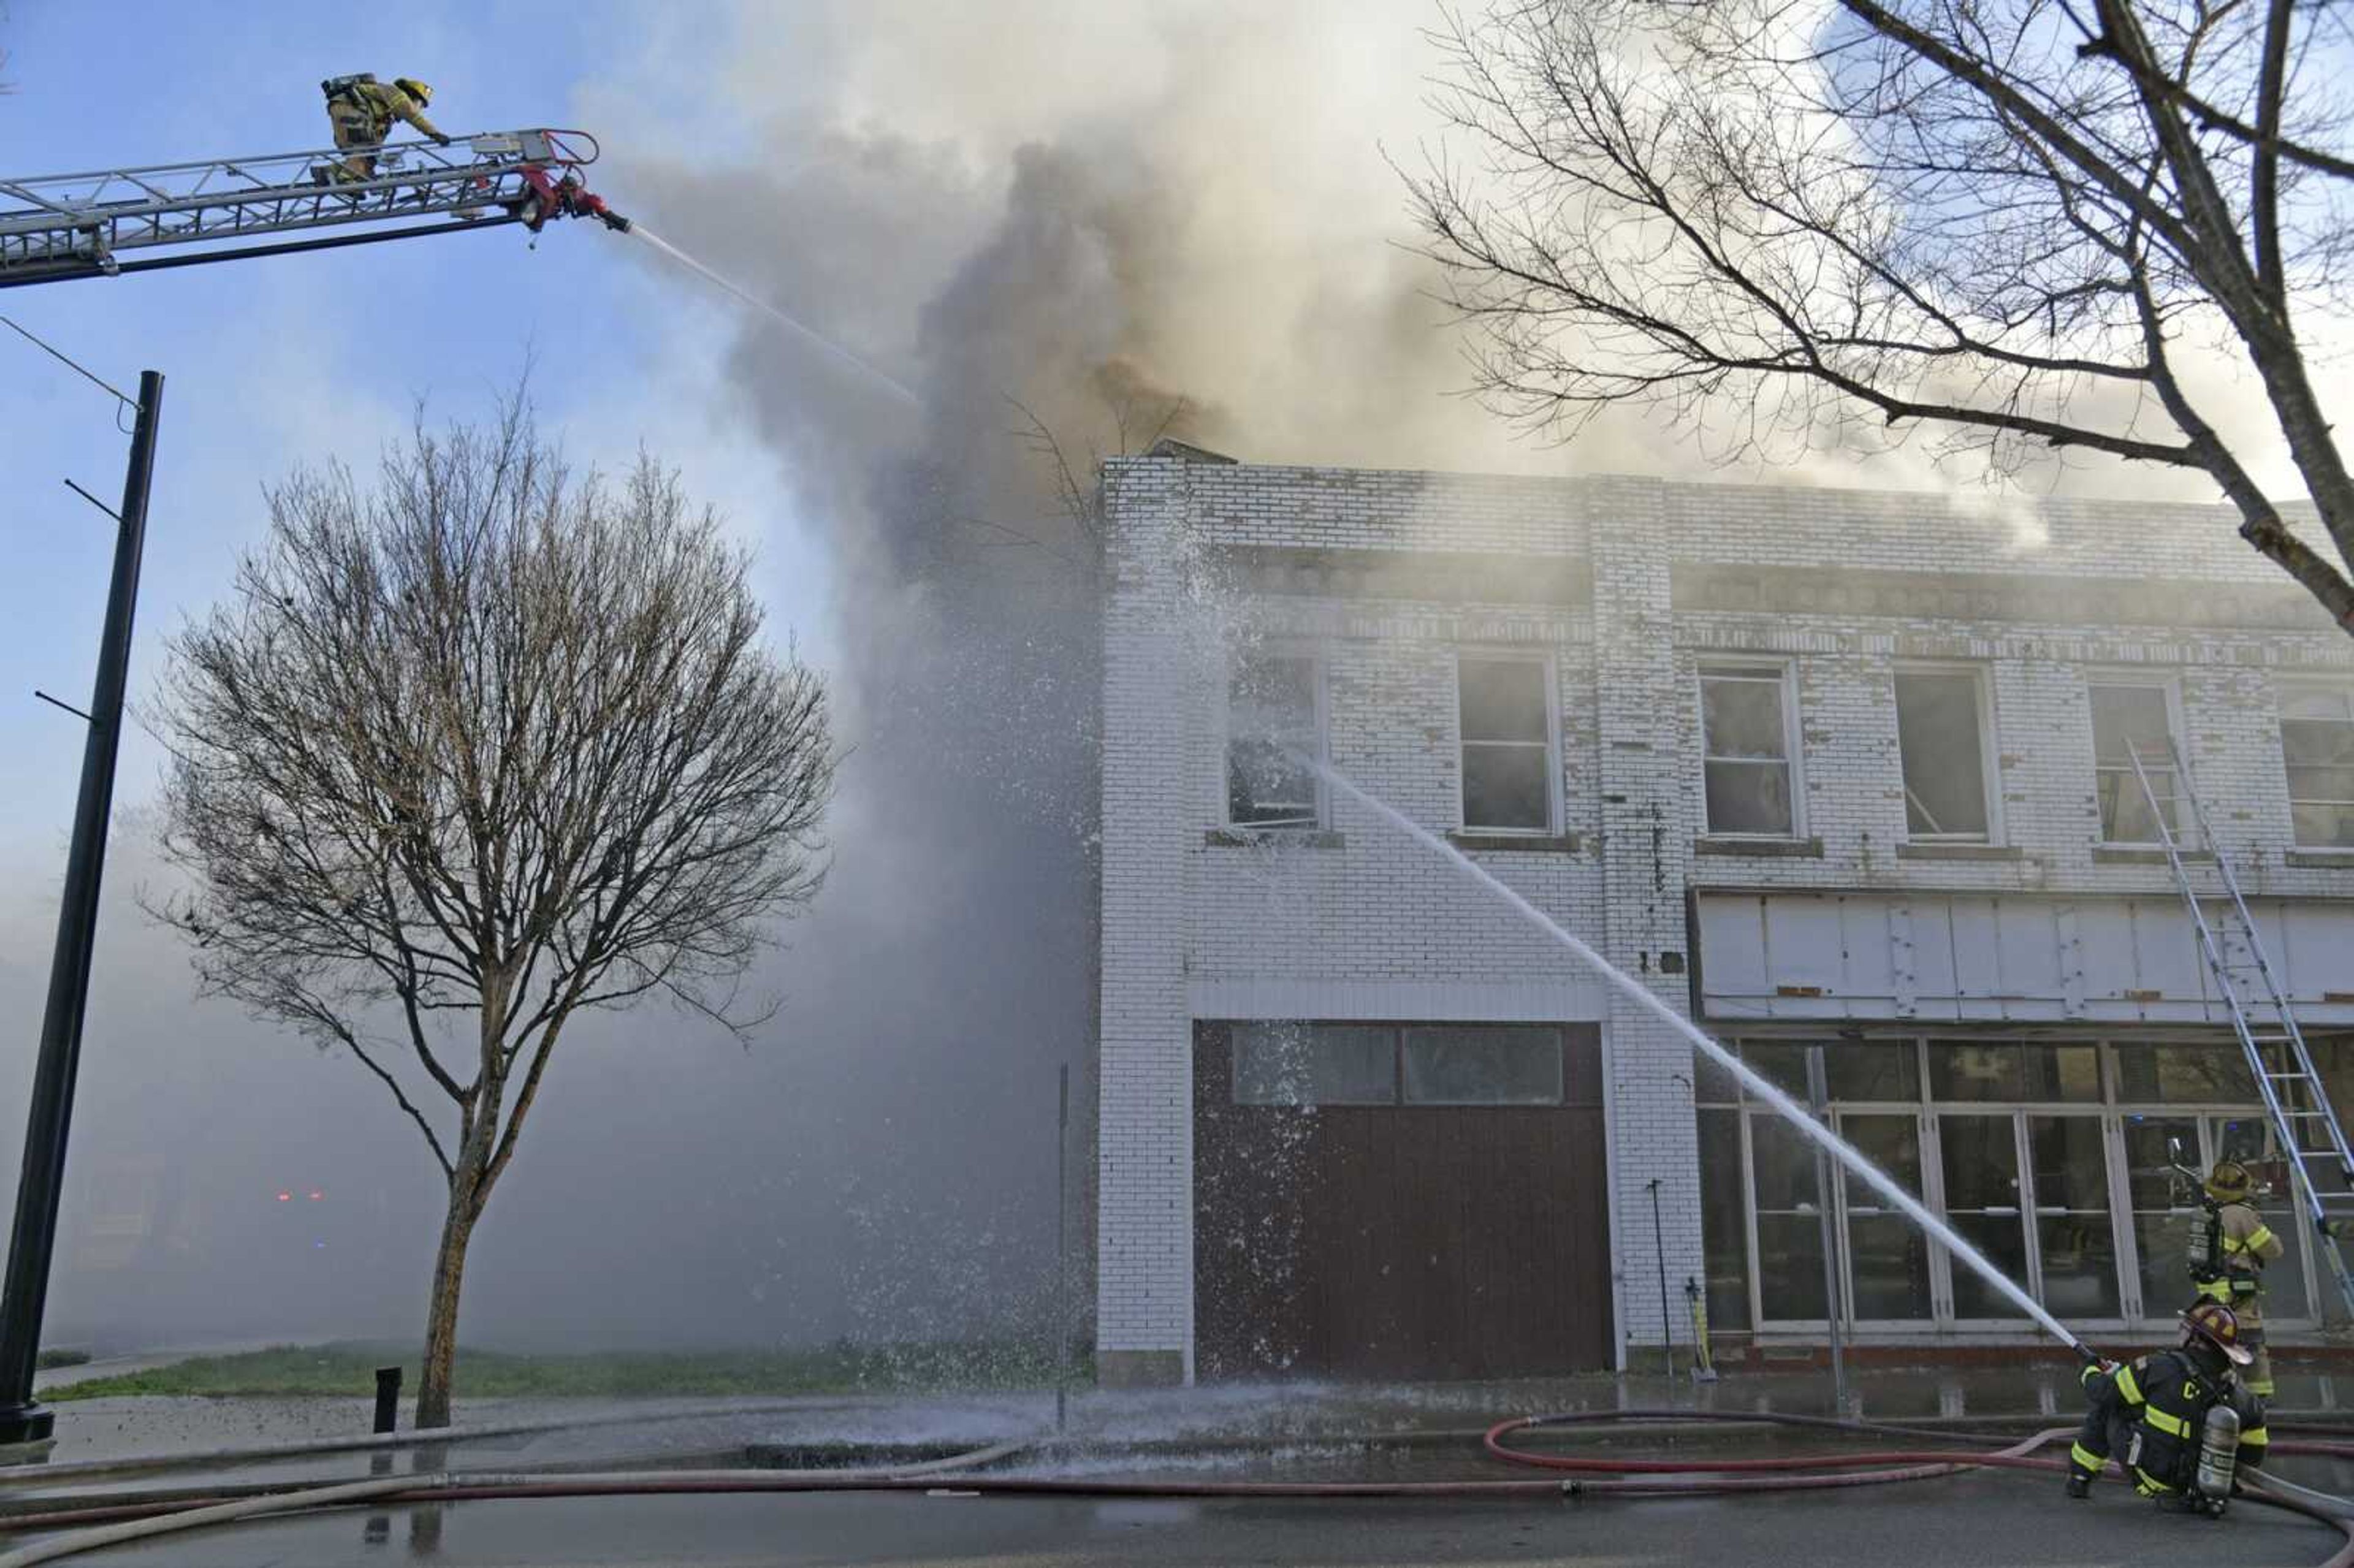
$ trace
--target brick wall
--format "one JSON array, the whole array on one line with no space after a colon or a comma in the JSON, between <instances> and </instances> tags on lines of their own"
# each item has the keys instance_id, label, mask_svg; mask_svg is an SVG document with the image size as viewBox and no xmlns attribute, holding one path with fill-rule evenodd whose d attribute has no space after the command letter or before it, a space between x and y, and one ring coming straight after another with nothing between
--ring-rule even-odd
<instances>
[{"instance_id":1,"label":"brick wall","mask_svg":"<svg viewBox=\"0 0 2354 1568\"><path fill-rule=\"evenodd\" d=\"M1563 481L1124 459L1105 466L1113 588L1106 619L1100 1324L1106 1351L1179 1366L1191 1341L1191 1025L1198 998L1307 985L1324 1016L1396 1016L1417 997L1458 1018L1529 1016L1531 988L1576 968L1564 950L1486 892L1343 799L1332 802L1325 837L1262 842L1224 832L1225 672L1236 651L1268 645L1315 649L1326 662L1327 739L1334 766L1418 821L1444 832L1460 823L1454 659L1466 645L1536 650L1554 667L1561 699L1563 839L1539 850L1480 853L1487 867L1680 1012L1687 1008L1684 898L1690 885L2147 890L2168 888L2165 868L2100 854L2085 676L2110 666L2163 671L2177 679L2193 779L2234 850L2254 852L2253 885L2287 895L2354 893L2354 868L2293 863L2273 700L2276 682L2303 671L2354 678L2354 647L2237 537L2223 508L2073 502L1998 506L1941 495L1678 483L1607 476ZM1605 1020L1621 1342L1656 1345L1660 1335L1649 1182L1658 1180L1670 1287L1701 1268L1689 1044L1649 1013L1575 976L1563 1014ZM1804 831L1820 854L1755 856L1694 853L1702 830L1697 679L1702 660L1725 653L1787 660L1798 704ZM1988 671L2000 795L2000 855L1956 860L1906 858L1892 669L1913 659L1970 661ZM1413 556L1498 558L1484 582L1551 579L1546 561L1577 568L1575 595L1469 587L1417 598ZM1270 551L1392 568L1272 579L1255 564Z\"/></svg>"}]
</instances>

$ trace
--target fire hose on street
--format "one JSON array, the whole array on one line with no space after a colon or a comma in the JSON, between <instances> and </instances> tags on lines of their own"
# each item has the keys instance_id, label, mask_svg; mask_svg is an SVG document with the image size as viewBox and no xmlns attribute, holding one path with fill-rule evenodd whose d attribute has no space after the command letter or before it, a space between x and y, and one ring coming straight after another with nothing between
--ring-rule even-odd
<instances>
[{"instance_id":1,"label":"fire hose on street","mask_svg":"<svg viewBox=\"0 0 2354 1568\"><path fill-rule=\"evenodd\" d=\"M278 1489L198 1487L171 1497L111 1504L80 1499L58 1508L23 1510L0 1522L10 1532L64 1531L0 1555L0 1568L18 1568L215 1526L292 1517L327 1510L490 1499L872 1492L1002 1497L1220 1499L1415 1499L1552 1501L1799 1492L1929 1480L1978 1468L2057 1473L2065 1462L2036 1452L2069 1435L2070 1427L1999 1435L1798 1414L1634 1409L1523 1416L1499 1422L1483 1436L1485 1452L1506 1464L1552 1472L1547 1478L1357 1481L1301 1481L994 1475L983 1468L1025 1451L1027 1444L1004 1443L924 1464L882 1469L781 1470L458 1471ZM1535 1431L1609 1427L1628 1423L1733 1425L1904 1440L1905 1446L1750 1457L1648 1458L1536 1451L1513 1441ZM2338 1530L2344 1540L2319 1568L2354 1568L2354 1503L2258 1474L2249 1476L2245 1499L2296 1513ZM2274 1454L2354 1459L2349 1428L2275 1425Z\"/></svg>"}]
</instances>

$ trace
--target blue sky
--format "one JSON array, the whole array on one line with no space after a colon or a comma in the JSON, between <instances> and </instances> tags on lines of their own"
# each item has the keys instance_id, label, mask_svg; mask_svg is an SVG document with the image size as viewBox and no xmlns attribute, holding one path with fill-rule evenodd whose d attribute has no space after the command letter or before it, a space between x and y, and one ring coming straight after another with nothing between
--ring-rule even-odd
<instances>
[{"instance_id":1,"label":"blue sky","mask_svg":"<svg viewBox=\"0 0 2354 1568\"><path fill-rule=\"evenodd\" d=\"M715 366L731 334L731 308L693 280L656 269L627 241L584 224L549 231L534 250L515 229L0 292L3 313L128 390L146 367L168 377L141 611L134 695L153 671L161 635L223 591L239 549L259 536L261 485L297 461L335 457L365 468L420 397L435 417L478 417L531 355L543 417L578 458L625 463L641 442L686 470L689 483L759 541L773 611L822 657L823 566L780 508L771 460L726 407ZM0 0L0 39L13 91L0 98L0 175L19 176L312 148L328 140L317 81L352 69L419 76L435 85L434 118L451 132L582 122L582 101L621 101L683 143L740 152L743 128L726 101L680 90L724 44L729 15L716 6L428 3L334 11L284 4L86 5L61 0ZM78 723L30 697L36 686L86 703L111 544L111 526L63 487L69 476L111 502L119 493L124 446L107 397L9 333L0 333L0 464L5 464L8 562L0 588L0 871L53 876L69 823L82 735ZM125 751L120 798L128 804L149 793L157 758L140 736Z\"/></svg>"}]
</instances>

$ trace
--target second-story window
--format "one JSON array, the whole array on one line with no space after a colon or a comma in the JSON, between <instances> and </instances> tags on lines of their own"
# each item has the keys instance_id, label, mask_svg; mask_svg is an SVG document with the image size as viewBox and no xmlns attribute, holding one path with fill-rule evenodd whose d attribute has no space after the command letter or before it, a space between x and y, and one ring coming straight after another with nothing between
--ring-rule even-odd
<instances>
[{"instance_id":1,"label":"second-story window","mask_svg":"<svg viewBox=\"0 0 2354 1568\"><path fill-rule=\"evenodd\" d=\"M2168 686L2147 681L2096 680L2088 684L2094 747L2096 789L2103 841L2112 843L2158 843L2160 820L2168 832L2179 837L2184 826L2177 806L2178 784Z\"/></svg>"},{"instance_id":2,"label":"second-story window","mask_svg":"<svg viewBox=\"0 0 2354 1568\"><path fill-rule=\"evenodd\" d=\"M1901 768L1909 839L1916 842L1990 842L1991 837L1984 686L1980 672L1967 667L1931 666L1898 670L1894 677Z\"/></svg>"},{"instance_id":3,"label":"second-story window","mask_svg":"<svg viewBox=\"0 0 2354 1568\"><path fill-rule=\"evenodd\" d=\"M1465 654L1458 659L1458 714L1461 751L1462 826L1471 832L1542 834L1554 832L1554 732L1548 663L1539 659Z\"/></svg>"},{"instance_id":4,"label":"second-story window","mask_svg":"<svg viewBox=\"0 0 2354 1568\"><path fill-rule=\"evenodd\" d=\"M2306 847L2354 848L2354 687L2307 686L2285 688L2280 694L2281 736L2296 843Z\"/></svg>"},{"instance_id":5,"label":"second-story window","mask_svg":"<svg viewBox=\"0 0 2354 1568\"><path fill-rule=\"evenodd\" d=\"M1706 832L1715 835L1790 837L1797 832L1785 669L1774 663L1731 663L1704 666L1701 673Z\"/></svg>"},{"instance_id":6,"label":"second-story window","mask_svg":"<svg viewBox=\"0 0 2354 1568\"><path fill-rule=\"evenodd\" d=\"M1322 759L1321 665L1311 654L1252 651L1236 656L1232 671L1227 734L1227 814L1232 826L1261 828L1317 828L1322 824L1323 783L1307 759Z\"/></svg>"}]
</instances>

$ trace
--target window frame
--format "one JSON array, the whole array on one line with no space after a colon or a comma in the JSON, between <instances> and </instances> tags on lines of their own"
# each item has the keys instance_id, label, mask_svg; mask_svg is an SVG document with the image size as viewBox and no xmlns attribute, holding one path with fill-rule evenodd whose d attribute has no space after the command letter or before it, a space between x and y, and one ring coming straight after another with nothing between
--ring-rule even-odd
<instances>
[{"instance_id":1,"label":"window frame","mask_svg":"<svg viewBox=\"0 0 2354 1568\"><path fill-rule=\"evenodd\" d=\"M1464 1018L1353 1018L1195 1020L1196 1025L1214 1022L1225 1030L1227 1062L1222 1103L1232 1107L1257 1110L1371 1109L1410 1112L1453 1111L1603 1110L1609 1092L1604 1050L1597 1025L1583 1019ZM1374 1031L1385 1034L1391 1065L1390 1098L1303 1101L1249 1099L1242 1097L1242 1031L1254 1028L1341 1029ZM1417 1030L1449 1030L1477 1033L1493 1030L1537 1031L1547 1034L1554 1054L1557 1093L1553 1099L1429 1099L1411 1097L1407 1088L1407 1040ZM1574 1054L1585 1042L1574 1033L1582 1027L1595 1027L1590 1056Z\"/></svg>"},{"instance_id":2,"label":"window frame","mask_svg":"<svg viewBox=\"0 0 2354 1568\"><path fill-rule=\"evenodd\" d=\"M1909 809L1904 812L1903 842L1914 844L1999 847L2006 843L1998 757L1999 737L1996 727L1990 667L1984 662L1951 660L1901 660L1892 662L1889 686L1896 726L1899 784L1909 808L1910 787L1904 777L1899 680L1907 675L1967 675L1973 683L1976 699L1977 734L1986 822L1982 832L1919 833L1912 830Z\"/></svg>"},{"instance_id":3,"label":"window frame","mask_svg":"<svg viewBox=\"0 0 2354 1568\"><path fill-rule=\"evenodd\" d=\"M2330 853L2354 852L2354 841L2340 842L2308 842L2296 836L2295 810L2299 803L2338 805L2344 802L2306 799L2301 802L2289 779L2290 768L2282 726L2288 721L2284 712L2286 699L2294 694L2320 693L2337 696L2348 705L2349 724L2354 724L2354 679L2319 676L2276 678L2274 687L2274 710L2273 729L2281 759L2283 797L2291 844L2297 849Z\"/></svg>"},{"instance_id":4,"label":"window frame","mask_svg":"<svg viewBox=\"0 0 2354 1568\"><path fill-rule=\"evenodd\" d=\"M1863 1037L1916 1053L1916 1095L1899 1100L1829 1097L1835 1126L1849 1113L1917 1115L1921 1129L1922 1199L1935 1213L1948 1215L1943 1170L1944 1117L1978 1115L2012 1117L2023 1224L2029 1224L2021 1281L2039 1300L2046 1299L2041 1235L2031 1227L2047 1207L2035 1182L2031 1141L2037 1118L2095 1117L2103 1127L2110 1245L2123 1317L2087 1320L2087 1326L2131 1333L2163 1326L2171 1304L2144 1291L2144 1248L2137 1219L2152 1211L2135 1204L2126 1138L2131 1125L2147 1118L2190 1122L2195 1129L2191 1155L2201 1171L2219 1154L2224 1123L2266 1121L2264 1107L2250 1097L2158 1099L2128 1093L2120 1050L2138 1045L2189 1046L2237 1055L2243 1047L2225 1032L2122 1026L2115 1029L1990 1031L1981 1038L1967 1027L1947 1024L1943 1030L1909 1028ZM1936 1097L1929 1055L1939 1039L1954 1044L2088 1046L2097 1050L2099 1099L1954 1100ZM1850 1244L1848 1181L1833 1185L1832 1200L1842 1255L1849 1260L1837 1294L1848 1328L1866 1339L1944 1331L2016 1333L2032 1329L2022 1318L1966 1319L1955 1312L1953 1279L1961 1267L1940 1244L1931 1243L1932 1319L1858 1319L1853 1315L1854 1251ZM1823 1320L1765 1317L1768 1259L1761 1245L1753 1121L1779 1118L1757 1097L1737 1090L1732 1099L1706 1098L1702 1107L1730 1118L1724 1132L1737 1134L1745 1294L1755 1332L1821 1332ZM2268 1311L2284 1330L2317 1327L2327 1309L2327 1288L2316 1252L2300 1233L2286 1239L2297 1262L2295 1281L2277 1287ZM1723 1040L1744 1054L1760 1045L1840 1045L1819 1030L1792 1026L1726 1033Z\"/></svg>"},{"instance_id":5,"label":"window frame","mask_svg":"<svg viewBox=\"0 0 2354 1568\"><path fill-rule=\"evenodd\" d=\"M1242 663L1248 659L1301 659L1312 664L1314 691L1315 759L1329 766L1331 758L1329 677L1330 662L1326 649L1318 643L1270 641L1230 650L1226 660L1220 715L1218 821L1227 831L1243 833L1292 834L1329 832L1331 819L1330 785L1320 773L1316 776L1314 821L1304 823L1237 822L1233 817L1234 684Z\"/></svg>"},{"instance_id":6,"label":"window frame","mask_svg":"<svg viewBox=\"0 0 2354 1568\"><path fill-rule=\"evenodd\" d=\"M1799 744L1800 738L1793 662L1788 657L1722 655L1697 661L1693 694L1700 740L1701 778L1699 798L1703 836L1761 842L1785 842L1803 840L1807 835L1806 803ZM1776 670L1785 745L1784 763L1790 803L1790 822L1787 832L1755 832L1719 828L1708 820L1707 769L1713 759L1752 766L1765 759L1750 758L1716 758L1710 750L1705 689L1711 678L1738 680L1758 684L1766 683L1763 676L1735 673L1744 670L1760 670L1770 667Z\"/></svg>"},{"instance_id":7,"label":"window frame","mask_svg":"<svg viewBox=\"0 0 2354 1568\"><path fill-rule=\"evenodd\" d=\"M1454 651L1454 735L1457 768L1456 823L1462 833L1485 837L1553 838L1561 834L1565 810L1558 663L1550 651L1473 646L1458 646ZM1532 742L1466 741L1462 732L1463 664L1466 659L1480 662L1534 662L1541 665L1544 679L1546 733L1543 744L1546 758L1547 821L1539 828L1524 828L1475 825L1468 821L1468 768L1465 757L1469 745L1528 747Z\"/></svg>"},{"instance_id":8,"label":"window frame","mask_svg":"<svg viewBox=\"0 0 2354 1568\"><path fill-rule=\"evenodd\" d=\"M2162 691L2176 786L2173 837L2178 848L2196 847L2195 822L2183 820L2190 815L2182 807L2188 792L2187 768L2190 762L2179 677L2170 673L2094 668L2084 671L2088 725L2094 736L2094 770L2096 810L2099 800L2099 780L2104 770L2098 754L2097 726L2093 724L2092 695L2094 687L2156 689ZM2098 822L2098 843L2109 847L2154 848L2162 845L2159 838L2128 839L2109 837L2106 822Z\"/></svg>"},{"instance_id":9,"label":"window frame","mask_svg":"<svg viewBox=\"0 0 2354 1568\"><path fill-rule=\"evenodd\" d=\"M1226 1103L1237 1107L1311 1110L1340 1107L1394 1107L1401 1102L1403 1065L1398 1027L1385 1023L1341 1021L1235 1020L1227 1026L1228 1077ZM1390 1069L1387 1098L1326 1098L1288 1100L1245 1097L1244 1076L1246 1030L1295 1028L1304 1033L1335 1027L1363 1029L1386 1034Z\"/></svg>"}]
</instances>

